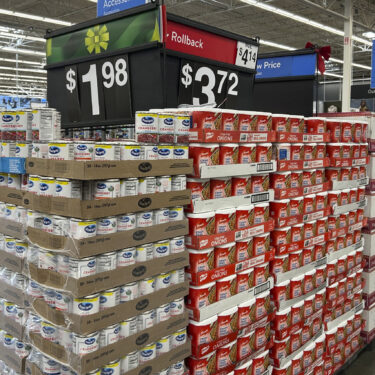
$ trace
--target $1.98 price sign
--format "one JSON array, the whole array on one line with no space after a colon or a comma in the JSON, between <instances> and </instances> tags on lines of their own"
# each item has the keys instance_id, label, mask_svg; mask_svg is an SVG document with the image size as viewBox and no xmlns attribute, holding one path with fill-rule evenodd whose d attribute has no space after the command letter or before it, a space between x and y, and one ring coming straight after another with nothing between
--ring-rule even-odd
<instances>
[{"instance_id":1,"label":"$1.98 price sign","mask_svg":"<svg viewBox=\"0 0 375 375\"><path fill-rule=\"evenodd\" d=\"M130 90L128 56L124 55L79 64L65 67L65 93L66 103L69 109L69 122L97 120L111 120L132 117Z\"/></svg>"},{"instance_id":2,"label":"$1.98 price sign","mask_svg":"<svg viewBox=\"0 0 375 375\"><path fill-rule=\"evenodd\" d=\"M185 60L181 60L181 64L179 82L179 96L178 100L179 104L183 104L202 105L206 104L215 105L220 105L224 100L228 99L228 102L231 102L233 98L238 98L240 86L239 83L239 75L237 72L205 64Z\"/></svg>"}]
</instances>

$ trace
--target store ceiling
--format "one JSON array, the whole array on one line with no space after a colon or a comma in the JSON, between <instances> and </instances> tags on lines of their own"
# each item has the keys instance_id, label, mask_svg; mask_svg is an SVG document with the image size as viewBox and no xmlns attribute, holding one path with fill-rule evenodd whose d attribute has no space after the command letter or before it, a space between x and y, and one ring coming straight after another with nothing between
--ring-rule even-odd
<instances>
[{"instance_id":1,"label":"store ceiling","mask_svg":"<svg viewBox=\"0 0 375 375\"><path fill-rule=\"evenodd\" d=\"M252 37L259 36L262 40L298 49L303 48L308 41L320 46L331 45L333 58L343 60L343 37L306 24L262 8L263 5L278 8L334 28L340 30L344 30L344 19L339 16L344 14L344 0L258 0L261 7L254 6L254 0L166 0L167 8L169 12L236 33ZM19 30L29 37L40 38L44 36L46 29L57 29L64 26L56 24L53 20L47 22L6 14L5 10L52 18L67 23L79 23L96 17L96 4L91 0L0 0L0 91L4 90L4 86L13 86L17 84L14 78L16 62L12 61L4 61L3 59L16 60L16 54L11 50L17 47L31 53L27 54L19 54L19 67L27 70L19 71L23 87L45 88L45 73L41 73L45 43L40 40L19 39L6 34L15 33L1 28L5 27ZM375 30L375 0L354 0L354 34L363 39L362 32ZM371 63L371 51L368 45L355 41L354 46L354 63L369 67ZM369 76L370 70L354 66L354 76L358 78ZM335 62L327 67L334 74L342 75L342 64ZM260 52L280 51L283 49L262 45ZM24 61L40 63L38 65L26 64Z\"/></svg>"}]
</instances>

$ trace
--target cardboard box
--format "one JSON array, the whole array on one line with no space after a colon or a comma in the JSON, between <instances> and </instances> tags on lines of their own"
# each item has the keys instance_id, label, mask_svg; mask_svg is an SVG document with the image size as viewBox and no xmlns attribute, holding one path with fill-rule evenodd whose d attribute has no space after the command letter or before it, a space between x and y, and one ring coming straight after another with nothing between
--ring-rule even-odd
<instances>
[{"instance_id":1,"label":"cardboard box","mask_svg":"<svg viewBox=\"0 0 375 375\"><path fill-rule=\"evenodd\" d=\"M195 128L189 130L189 142L208 143L244 143L267 142L276 142L276 131L262 132L256 132L234 131L228 131L208 129L201 129Z\"/></svg>"},{"instance_id":2,"label":"cardboard box","mask_svg":"<svg viewBox=\"0 0 375 375\"><path fill-rule=\"evenodd\" d=\"M23 205L23 198L25 194L25 192L20 190L15 189L6 187L7 186L1 186L0 189L0 201L21 206Z\"/></svg>"},{"instance_id":3,"label":"cardboard box","mask_svg":"<svg viewBox=\"0 0 375 375\"><path fill-rule=\"evenodd\" d=\"M299 133L281 132L277 132L276 134L277 138L277 142L297 143L308 142L312 142L316 143L321 142L329 142L330 140L330 134L326 133L322 134L307 134Z\"/></svg>"},{"instance_id":4,"label":"cardboard box","mask_svg":"<svg viewBox=\"0 0 375 375\"><path fill-rule=\"evenodd\" d=\"M294 170L311 169L328 167L330 164L330 159L328 158L322 158L324 159L306 160L296 160L298 161L290 160L282 160L277 162L277 170L280 171L289 171Z\"/></svg>"},{"instance_id":5,"label":"cardboard box","mask_svg":"<svg viewBox=\"0 0 375 375\"><path fill-rule=\"evenodd\" d=\"M21 358L17 356L14 349L13 350L6 348L2 345L0 345L0 360L1 360L8 366L14 370L18 373L23 373L25 368L25 363L26 359L25 358L21 359Z\"/></svg>"},{"instance_id":6,"label":"cardboard box","mask_svg":"<svg viewBox=\"0 0 375 375\"><path fill-rule=\"evenodd\" d=\"M181 236L188 234L189 228L187 219L180 221L175 221L164 224L156 225L150 227L138 228L133 230L117 232L117 233L105 235L98 235L93 237L77 240L64 236L60 236L45 232L39 229L28 227L28 236L32 243L46 249L57 250L61 253L77 258L82 258L129 247L141 245L147 243L155 242L166 239Z\"/></svg>"},{"instance_id":7,"label":"cardboard box","mask_svg":"<svg viewBox=\"0 0 375 375\"><path fill-rule=\"evenodd\" d=\"M4 266L12 271L20 273L25 273L25 263L26 265L25 259L20 258L13 254L7 252L3 250L0 250L0 263L3 267Z\"/></svg>"},{"instance_id":8,"label":"cardboard box","mask_svg":"<svg viewBox=\"0 0 375 375\"><path fill-rule=\"evenodd\" d=\"M72 161L54 160L34 158L28 158L26 162L26 170L28 174L57 177L85 180L89 180L138 177L170 175L187 175L192 173L193 169L193 161L188 159L160 160L145 160L135 161L131 160L121 161Z\"/></svg>"},{"instance_id":9,"label":"cardboard box","mask_svg":"<svg viewBox=\"0 0 375 375\"><path fill-rule=\"evenodd\" d=\"M367 167L367 173L370 179L375 179L375 156L374 154L370 154L369 157L369 163Z\"/></svg>"},{"instance_id":10,"label":"cardboard box","mask_svg":"<svg viewBox=\"0 0 375 375\"><path fill-rule=\"evenodd\" d=\"M363 310L364 304L362 300L358 305L354 307L349 311L337 318L332 321L325 323L325 326L327 330L331 330L338 327L340 324L345 322L349 319L353 318L355 314L359 313L358 312Z\"/></svg>"},{"instance_id":11,"label":"cardboard box","mask_svg":"<svg viewBox=\"0 0 375 375\"><path fill-rule=\"evenodd\" d=\"M333 167L345 167L360 166L365 165L369 163L369 156L368 156L364 158L348 159L344 159L332 158L330 160L330 166Z\"/></svg>"},{"instance_id":12,"label":"cardboard box","mask_svg":"<svg viewBox=\"0 0 375 375\"><path fill-rule=\"evenodd\" d=\"M279 189L275 189L275 198L279 200L284 199L303 196L304 195L314 194L330 190L330 186L331 184L328 180L327 182L317 185L303 187L297 188Z\"/></svg>"},{"instance_id":13,"label":"cardboard box","mask_svg":"<svg viewBox=\"0 0 375 375\"><path fill-rule=\"evenodd\" d=\"M364 239L364 250L363 254L368 256L372 256L375 255L375 232L374 234L370 234L364 233L362 235Z\"/></svg>"},{"instance_id":14,"label":"cardboard box","mask_svg":"<svg viewBox=\"0 0 375 375\"><path fill-rule=\"evenodd\" d=\"M121 340L116 343L109 345L94 352L81 356L76 355L70 352L65 350L65 347L51 342L45 339L41 335L34 333L30 334L31 341L40 351L57 360L67 364L79 373L85 374L90 371L97 369L134 351L139 350L151 343L158 341L162 337L170 335L188 325L188 314L186 311L183 315L174 317L164 322L162 322L150 328L137 333L137 334Z\"/></svg>"},{"instance_id":15,"label":"cardboard box","mask_svg":"<svg viewBox=\"0 0 375 375\"><path fill-rule=\"evenodd\" d=\"M105 199L85 201L76 198L50 197L41 196L28 192L24 193L23 199L21 205L29 209L46 213L85 219L91 219L122 214L126 212L141 212L166 207L183 206L190 203L190 190L184 190L180 191L174 191L162 193L151 194Z\"/></svg>"},{"instance_id":16,"label":"cardboard box","mask_svg":"<svg viewBox=\"0 0 375 375\"><path fill-rule=\"evenodd\" d=\"M189 290L189 284L186 280L186 282L171 286L153 293L118 305L88 316L80 316L55 310L50 307L42 299L35 299L33 302L33 307L37 314L46 320L51 322L56 325L65 327L75 332L83 334L88 334L102 329L126 319L139 315L143 312L156 308L164 304L187 295Z\"/></svg>"},{"instance_id":17,"label":"cardboard box","mask_svg":"<svg viewBox=\"0 0 375 375\"><path fill-rule=\"evenodd\" d=\"M373 272L364 272L366 271L362 272L362 279L365 280L365 284L363 289L363 293L370 295L374 293L375 293L375 271Z\"/></svg>"},{"instance_id":18,"label":"cardboard box","mask_svg":"<svg viewBox=\"0 0 375 375\"><path fill-rule=\"evenodd\" d=\"M21 307L30 307L31 303L30 297L22 290L8 284L6 284L2 279L0 282L0 296L5 299L16 304Z\"/></svg>"},{"instance_id":19,"label":"cardboard box","mask_svg":"<svg viewBox=\"0 0 375 375\"><path fill-rule=\"evenodd\" d=\"M126 373L128 375L146 375L159 372L165 369L178 362L183 360L191 355L191 343L189 340L187 343L176 348L166 353L159 356L155 359L148 362ZM28 361L27 360L27 364L26 371L27 375L44 375L38 367L34 364Z\"/></svg>"},{"instance_id":20,"label":"cardboard box","mask_svg":"<svg viewBox=\"0 0 375 375\"><path fill-rule=\"evenodd\" d=\"M174 254L144 262L137 263L126 267L121 267L114 270L104 272L94 275L77 279L68 277L57 272L44 269L39 269L33 264L29 264L30 277L42 285L56 289L61 289L69 292L76 297L81 297L89 295L108 289L150 277L161 272L168 272L185 267L189 265L189 255L186 250L185 252Z\"/></svg>"},{"instance_id":21,"label":"cardboard box","mask_svg":"<svg viewBox=\"0 0 375 375\"><path fill-rule=\"evenodd\" d=\"M364 209L364 215L369 218L374 218L375 216L375 195L366 195L367 200L367 204Z\"/></svg>"},{"instance_id":22,"label":"cardboard box","mask_svg":"<svg viewBox=\"0 0 375 375\"><path fill-rule=\"evenodd\" d=\"M8 333L20 340L23 340L25 337L25 326L22 325L18 323L13 319L3 314L0 314L0 328L4 330Z\"/></svg>"},{"instance_id":23,"label":"cardboard box","mask_svg":"<svg viewBox=\"0 0 375 375\"><path fill-rule=\"evenodd\" d=\"M375 305L372 309L368 310L363 310L362 314L362 318L363 318L365 322L365 326L363 330L366 332L370 332L374 330L375 330Z\"/></svg>"},{"instance_id":24,"label":"cardboard box","mask_svg":"<svg viewBox=\"0 0 375 375\"><path fill-rule=\"evenodd\" d=\"M0 218L0 233L16 238L21 240L26 238L25 229L24 225L21 223L16 222L11 220L8 220L4 218Z\"/></svg>"}]
</instances>

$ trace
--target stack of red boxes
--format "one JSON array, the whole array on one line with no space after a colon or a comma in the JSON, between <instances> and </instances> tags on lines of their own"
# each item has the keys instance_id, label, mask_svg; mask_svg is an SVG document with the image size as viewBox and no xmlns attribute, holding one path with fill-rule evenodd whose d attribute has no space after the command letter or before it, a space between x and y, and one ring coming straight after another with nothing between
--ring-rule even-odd
<instances>
[{"instance_id":1,"label":"stack of red boxes","mask_svg":"<svg viewBox=\"0 0 375 375\"><path fill-rule=\"evenodd\" d=\"M195 175L187 179L187 187L192 190L192 204L187 215L190 227L190 236L187 240L190 258L188 273L190 281L190 290L187 303L191 318L188 331L192 341L192 356L188 361L190 375L207 374L230 374L233 370L237 374L256 374L271 373L269 354L269 349L272 343L270 321L274 317L269 294L274 282L270 276L269 262L275 254L270 244L270 232L273 228L273 222L269 214L269 202L273 200L273 190L269 190L269 172L276 170L276 162L272 160L272 143L276 135L271 130L271 114L238 113L202 110L191 112L195 128L191 131L196 143L190 143L189 156L194 159Z\"/></svg>"}]
</instances>

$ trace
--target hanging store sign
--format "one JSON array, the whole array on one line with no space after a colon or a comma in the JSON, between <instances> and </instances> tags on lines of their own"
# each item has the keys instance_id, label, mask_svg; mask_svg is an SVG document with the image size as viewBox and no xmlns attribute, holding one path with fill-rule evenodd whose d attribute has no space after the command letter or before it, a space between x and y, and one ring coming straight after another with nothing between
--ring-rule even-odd
<instances>
[{"instance_id":1,"label":"hanging store sign","mask_svg":"<svg viewBox=\"0 0 375 375\"><path fill-rule=\"evenodd\" d=\"M148 0L98 0L97 3L97 17L105 16L111 14L135 7L143 5L149 2Z\"/></svg>"}]
</instances>

